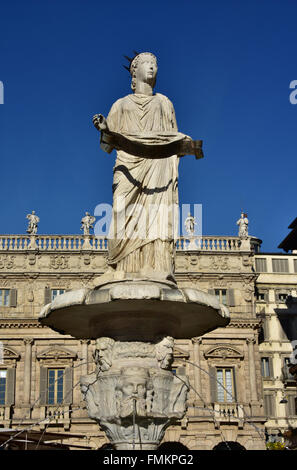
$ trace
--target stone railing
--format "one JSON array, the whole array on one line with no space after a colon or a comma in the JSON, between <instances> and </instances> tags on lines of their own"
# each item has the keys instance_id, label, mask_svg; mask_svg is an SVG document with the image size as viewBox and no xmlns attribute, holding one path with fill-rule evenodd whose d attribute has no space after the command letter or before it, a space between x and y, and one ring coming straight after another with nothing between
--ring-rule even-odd
<instances>
[{"instance_id":1,"label":"stone railing","mask_svg":"<svg viewBox=\"0 0 297 470\"><path fill-rule=\"evenodd\" d=\"M0 407L0 424L3 425L3 424L8 427L11 420L11 406L9 405L3 405L1 406Z\"/></svg>"},{"instance_id":2,"label":"stone railing","mask_svg":"<svg viewBox=\"0 0 297 470\"><path fill-rule=\"evenodd\" d=\"M189 238L185 237L180 237L177 241L176 246L177 250L190 251L194 250L201 251L214 251L219 252L240 251L241 241L239 237L235 237L227 236L226 237L220 236L203 236L201 237L193 237Z\"/></svg>"},{"instance_id":3,"label":"stone railing","mask_svg":"<svg viewBox=\"0 0 297 470\"><path fill-rule=\"evenodd\" d=\"M0 235L0 251L25 251L29 250L48 251L78 251L82 250L107 251L107 237L91 235L90 236L78 235ZM177 240L176 245L177 251L200 251L223 252L237 252L241 250L241 241L239 237L223 236L205 236L201 237L181 237Z\"/></svg>"},{"instance_id":4,"label":"stone railing","mask_svg":"<svg viewBox=\"0 0 297 470\"><path fill-rule=\"evenodd\" d=\"M66 405L60 404L62 405L46 405L40 407L40 417L41 421L40 424L40 428L43 429L49 424L59 424L64 426L64 429L69 429L70 423L70 418L71 412L70 405Z\"/></svg>"},{"instance_id":5,"label":"stone railing","mask_svg":"<svg viewBox=\"0 0 297 470\"><path fill-rule=\"evenodd\" d=\"M244 415L243 408L239 407L237 403L215 403L214 406L214 416L218 421L223 422L227 422L229 421L243 419Z\"/></svg>"},{"instance_id":6,"label":"stone railing","mask_svg":"<svg viewBox=\"0 0 297 470\"><path fill-rule=\"evenodd\" d=\"M60 407L57 405L47 405L45 411L45 417L50 419L52 422L59 421L66 419L69 419L70 410L68 404L67 406L63 405Z\"/></svg>"},{"instance_id":7,"label":"stone railing","mask_svg":"<svg viewBox=\"0 0 297 470\"><path fill-rule=\"evenodd\" d=\"M5 406L0 406L0 422L4 420L5 418Z\"/></svg>"},{"instance_id":8,"label":"stone railing","mask_svg":"<svg viewBox=\"0 0 297 470\"><path fill-rule=\"evenodd\" d=\"M26 250L53 251L79 251L86 248L98 251L107 251L107 237L97 237L92 235L88 236L76 235L38 235L34 236L24 235L0 235L0 251L19 251Z\"/></svg>"}]
</instances>

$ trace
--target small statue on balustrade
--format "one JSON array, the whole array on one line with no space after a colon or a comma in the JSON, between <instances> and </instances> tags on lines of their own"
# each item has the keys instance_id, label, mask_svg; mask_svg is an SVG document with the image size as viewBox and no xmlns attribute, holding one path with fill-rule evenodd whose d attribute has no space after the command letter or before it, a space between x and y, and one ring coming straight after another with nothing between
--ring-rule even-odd
<instances>
[{"instance_id":1,"label":"small statue on balustrade","mask_svg":"<svg viewBox=\"0 0 297 470\"><path fill-rule=\"evenodd\" d=\"M34 210L33 209L32 213L27 215L26 217L29 221L27 231L28 234L34 235L37 233L38 225L38 224L40 220L38 216L36 215Z\"/></svg>"},{"instance_id":2,"label":"small statue on balustrade","mask_svg":"<svg viewBox=\"0 0 297 470\"><path fill-rule=\"evenodd\" d=\"M241 217L237 222L238 227L239 225L239 229L238 236L243 239L247 239L248 237L248 226L249 220L248 222L247 214L242 211L241 213Z\"/></svg>"},{"instance_id":3,"label":"small statue on balustrade","mask_svg":"<svg viewBox=\"0 0 297 470\"><path fill-rule=\"evenodd\" d=\"M197 225L195 217L190 214L192 213L188 213L188 217L185 219L185 223L184 224L186 228L186 231L189 236L193 236L195 231L195 225Z\"/></svg>"},{"instance_id":4,"label":"small statue on balustrade","mask_svg":"<svg viewBox=\"0 0 297 470\"><path fill-rule=\"evenodd\" d=\"M82 218L81 223L81 230L83 230L85 236L86 235L90 235L90 229L93 229L93 223L94 223L96 219L95 217L90 215L89 212L86 212L84 217Z\"/></svg>"}]
</instances>

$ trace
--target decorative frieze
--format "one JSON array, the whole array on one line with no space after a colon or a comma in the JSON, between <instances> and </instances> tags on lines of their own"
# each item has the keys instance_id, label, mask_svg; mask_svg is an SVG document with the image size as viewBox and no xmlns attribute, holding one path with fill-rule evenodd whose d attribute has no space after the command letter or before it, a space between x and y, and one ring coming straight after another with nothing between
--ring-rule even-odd
<instances>
[{"instance_id":1,"label":"decorative frieze","mask_svg":"<svg viewBox=\"0 0 297 470\"><path fill-rule=\"evenodd\" d=\"M243 359L244 355L241 352L234 348L230 346L224 344L222 345L218 345L209 349L203 354L206 359L211 358L220 358L227 359L225 358L232 359Z\"/></svg>"},{"instance_id":2,"label":"decorative frieze","mask_svg":"<svg viewBox=\"0 0 297 470\"><path fill-rule=\"evenodd\" d=\"M69 268L69 256L61 255L51 255L50 258L50 268L57 270L60 269L64 270L65 269Z\"/></svg>"},{"instance_id":3,"label":"decorative frieze","mask_svg":"<svg viewBox=\"0 0 297 470\"><path fill-rule=\"evenodd\" d=\"M15 256L13 255L0 255L0 269L11 269L14 267L15 263Z\"/></svg>"}]
</instances>

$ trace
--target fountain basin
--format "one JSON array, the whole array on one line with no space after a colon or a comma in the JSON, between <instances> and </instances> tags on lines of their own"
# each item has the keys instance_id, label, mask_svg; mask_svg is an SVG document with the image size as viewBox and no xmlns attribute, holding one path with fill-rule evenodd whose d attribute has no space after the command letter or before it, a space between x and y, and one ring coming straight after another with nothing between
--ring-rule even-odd
<instances>
[{"instance_id":1,"label":"fountain basin","mask_svg":"<svg viewBox=\"0 0 297 470\"><path fill-rule=\"evenodd\" d=\"M183 339L200 336L218 327L224 327L230 322L230 315L228 310L224 305L220 304L215 296L196 289L188 288L176 289L164 288L151 282L136 282L118 282L106 288L94 289L81 289L65 293L56 297L53 302L43 308L39 316L39 321L43 324L62 334L67 334L80 339L95 339L103 336L107 336L122 341L136 340L141 341L151 341L158 337L171 336L179 339Z\"/></svg>"}]
</instances>

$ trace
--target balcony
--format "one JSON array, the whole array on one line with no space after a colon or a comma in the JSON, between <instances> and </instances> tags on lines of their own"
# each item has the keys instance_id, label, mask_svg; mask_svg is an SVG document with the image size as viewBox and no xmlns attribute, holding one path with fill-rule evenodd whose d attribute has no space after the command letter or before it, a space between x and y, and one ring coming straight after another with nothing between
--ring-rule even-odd
<instances>
[{"instance_id":1,"label":"balcony","mask_svg":"<svg viewBox=\"0 0 297 470\"><path fill-rule=\"evenodd\" d=\"M244 419L244 412L242 407L240 407L238 403L214 403L214 417L217 422L222 423L237 423L242 426Z\"/></svg>"},{"instance_id":2,"label":"balcony","mask_svg":"<svg viewBox=\"0 0 297 470\"><path fill-rule=\"evenodd\" d=\"M43 421L40 424L40 428L43 429L50 425L59 426L63 426L65 430L69 430L70 426L70 420L71 410L69 405L47 405L41 407L40 419Z\"/></svg>"}]
</instances>

